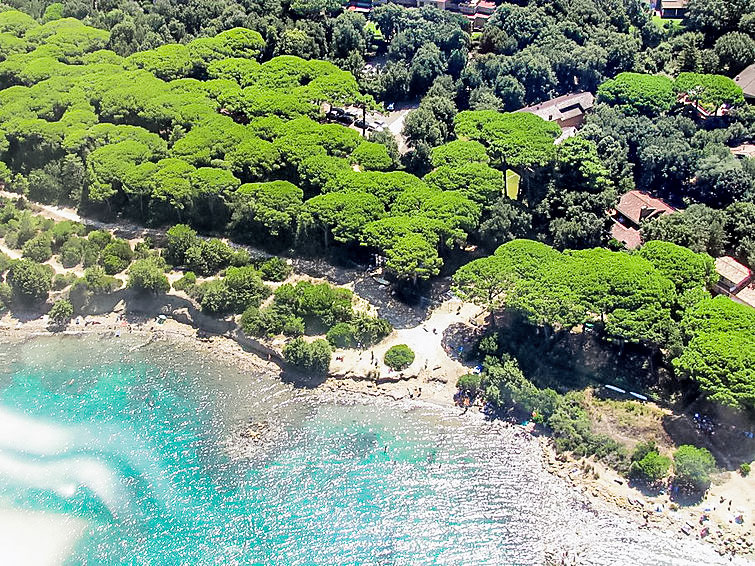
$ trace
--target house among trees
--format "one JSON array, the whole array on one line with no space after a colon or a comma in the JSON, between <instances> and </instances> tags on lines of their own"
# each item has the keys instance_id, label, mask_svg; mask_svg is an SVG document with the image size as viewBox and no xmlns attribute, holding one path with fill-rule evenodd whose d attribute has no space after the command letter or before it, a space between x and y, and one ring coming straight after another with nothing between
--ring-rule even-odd
<instances>
[{"instance_id":1,"label":"house among trees","mask_svg":"<svg viewBox=\"0 0 755 566\"><path fill-rule=\"evenodd\" d=\"M688 0L660 0L659 10L658 11L661 18L683 18L686 16Z\"/></svg>"},{"instance_id":2,"label":"house among trees","mask_svg":"<svg viewBox=\"0 0 755 566\"><path fill-rule=\"evenodd\" d=\"M750 306L755 307L755 285L753 285L753 275L750 269L733 258L729 256L724 256L715 259L715 269L719 276L719 280L715 285L714 290L719 293Z\"/></svg>"},{"instance_id":3,"label":"house among trees","mask_svg":"<svg viewBox=\"0 0 755 566\"><path fill-rule=\"evenodd\" d=\"M740 74L735 77L734 82L742 89L745 99L752 101L755 100L755 62L744 69Z\"/></svg>"},{"instance_id":4,"label":"house among trees","mask_svg":"<svg viewBox=\"0 0 755 566\"><path fill-rule=\"evenodd\" d=\"M638 190L632 190L623 195L615 209L608 212L614 221L611 231L612 237L623 243L627 249L634 249L640 246L642 242L640 231L641 224L647 220L674 213L676 209L667 204L663 200L653 197L646 193Z\"/></svg>"},{"instance_id":5,"label":"house among trees","mask_svg":"<svg viewBox=\"0 0 755 566\"><path fill-rule=\"evenodd\" d=\"M451 0L389 0L393 3L406 7L419 7L430 6L442 10L446 10L459 13L463 15L468 19L473 30L478 31L482 30L489 17L495 12L496 6L496 2L489 0L469 0L465 1ZM350 0L347 10L366 13L376 6L387 3L388 0Z\"/></svg>"},{"instance_id":6,"label":"house among trees","mask_svg":"<svg viewBox=\"0 0 755 566\"><path fill-rule=\"evenodd\" d=\"M547 121L554 122L562 129L562 135L556 140L556 144L571 136L575 135L577 128L583 123L586 112L593 108L595 97L591 92L580 92L565 95L531 106L523 108L516 111L535 114Z\"/></svg>"}]
</instances>

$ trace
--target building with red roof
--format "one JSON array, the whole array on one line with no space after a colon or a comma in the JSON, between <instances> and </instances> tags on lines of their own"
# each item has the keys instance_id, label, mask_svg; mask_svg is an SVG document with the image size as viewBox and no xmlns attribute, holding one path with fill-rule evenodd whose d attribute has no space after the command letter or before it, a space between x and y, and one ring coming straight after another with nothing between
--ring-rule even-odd
<instances>
[{"instance_id":1,"label":"building with red roof","mask_svg":"<svg viewBox=\"0 0 755 566\"><path fill-rule=\"evenodd\" d=\"M614 210L608 211L614 222L611 231L612 236L617 240L623 243L626 248L635 249L641 245L640 227L642 223L648 220L676 212L675 208L643 191L633 190L624 194Z\"/></svg>"}]
</instances>

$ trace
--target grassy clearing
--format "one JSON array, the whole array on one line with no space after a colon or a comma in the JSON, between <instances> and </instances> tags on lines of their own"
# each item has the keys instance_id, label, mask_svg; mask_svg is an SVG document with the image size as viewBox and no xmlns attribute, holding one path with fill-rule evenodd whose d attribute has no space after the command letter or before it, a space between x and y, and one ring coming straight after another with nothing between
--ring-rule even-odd
<instances>
[{"instance_id":1,"label":"grassy clearing","mask_svg":"<svg viewBox=\"0 0 755 566\"><path fill-rule=\"evenodd\" d=\"M515 172L507 168L506 175L506 193L508 197L514 200L518 199L519 194L519 190L520 176Z\"/></svg>"},{"instance_id":2,"label":"grassy clearing","mask_svg":"<svg viewBox=\"0 0 755 566\"><path fill-rule=\"evenodd\" d=\"M670 413L652 404L629 400L600 399L594 396L593 390L589 389L585 391L584 399L585 406L592 422L594 432L605 435L625 446L630 452L638 442L653 440L662 451L672 451L674 444L663 427L663 418Z\"/></svg>"}]
</instances>

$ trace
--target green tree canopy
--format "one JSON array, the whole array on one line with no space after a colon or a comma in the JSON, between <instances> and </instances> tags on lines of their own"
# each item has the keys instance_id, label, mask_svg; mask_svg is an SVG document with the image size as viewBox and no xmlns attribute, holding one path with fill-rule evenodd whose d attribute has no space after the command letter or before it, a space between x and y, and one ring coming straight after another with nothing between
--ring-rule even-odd
<instances>
[{"instance_id":1,"label":"green tree canopy","mask_svg":"<svg viewBox=\"0 0 755 566\"><path fill-rule=\"evenodd\" d=\"M675 102L675 94L674 81L664 76L629 72L624 72L602 83L598 90L598 100L620 108L624 112L628 114L641 114L651 116L656 116L669 111Z\"/></svg>"}]
</instances>

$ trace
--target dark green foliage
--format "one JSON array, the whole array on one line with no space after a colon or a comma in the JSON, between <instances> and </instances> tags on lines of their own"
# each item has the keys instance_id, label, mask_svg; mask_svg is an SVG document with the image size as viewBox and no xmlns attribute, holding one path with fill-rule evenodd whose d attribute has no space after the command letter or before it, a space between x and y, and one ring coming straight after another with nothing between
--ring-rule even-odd
<instances>
[{"instance_id":1,"label":"dark green foliage","mask_svg":"<svg viewBox=\"0 0 755 566\"><path fill-rule=\"evenodd\" d=\"M697 382L705 395L713 401L733 408L746 409L755 408L755 370L751 362L755 355L755 336L752 330L755 326L755 310L748 306L737 303L724 296L700 301L687 311L681 323L684 351L673 363L674 367L680 374Z\"/></svg>"},{"instance_id":2,"label":"dark green foliage","mask_svg":"<svg viewBox=\"0 0 755 566\"><path fill-rule=\"evenodd\" d=\"M13 292L13 299L25 304L36 304L43 303L47 300L52 284L53 270L49 266L40 264L27 259L13 261L8 271L7 280Z\"/></svg>"},{"instance_id":3,"label":"dark green foliage","mask_svg":"<svg viewBox=\"0 0 755 566\"><path fill-rule=\"evenodd\" d=\"M675 91L673 81L665 76L626 72L601 84L598 90L598 100L617 107L627 114L638 114L654 116L667 112L675 102Z\"/></svg>"},{"instance_id":4,"label":"dark green foliage","mask_svg":"<svg viewBox=\"0 0 755 566\"><path fill-rule=\"evenodd\" d=\"M665 478L671 465L671 459L665 456L659 454L654 442L650 441L640 443L636 446L631 458L632 462L629 469L629 476L645 482L653 483Z\"/></svg>"},{"instance_id":5,"label":"dark green foliage","mask_svg":"<svg viewBox=\"0 0 755 566\"><path fill-rule=\"evenodd\" d=\"M40 232L24 244L22 249L23 257L39 263L43 263L52 257L52 234L45 232Z\"/></svg>"},{"instance_id":6,"label":"dark green foliage","mask_svg":"<svg viewBox=\"0 0 755 566\"><path fill-rule=\"evenodd\" d=\"M457 381L456 386L459 390L469 395L473 398L483 392L482 385L483 376L479 373L471 373L460 376Z\"/></svg>"},{"instance_id":7,"label":"dark green foliage","mask_svg":"<svg viewBox=\"0 0 755 566\"><path fill-rule=\"evenodd\" d=\"M49 312L48 315L51 321L57 326L61 327L67 324L71 320L74 311L72 303L66 299L62 299L55 302Z\"/></svg>"},{"instance_id":8,"label":"dark green foliage","mask_svg":"<svg viewBox=\"0 0 755 566\"><path fill-rule=\"evenodd\" d=\"M339 322L330 328L327 333L326 337L329 343L335 348L352 348L356 346L357 342L355 335L355 330L352 324L344 322Z\"/></svg>"},{"instance_id":9,"label":"dark green foliage","mask_svg":"<svg viewBox=\"0 0 755 566\"><path fill-rule=\"evenodd\" d=\"M319 339L310 343L301 338L296 338L285 346L283 353L284 359L290 364L299 370L306 372L315 376L324 376L328 370L332 354L331 348L326 340Z\"/></svg>"},{"instance_id":10,"label":"dark green foliage","mask_svg":"<svg viewBox=\"0 0 755 566\"><path fill-rule=\"evenodd\" d=\"M191 270L201 275L211 275L216 273L229 265L233 256L233 251L227 244L216 238L207 240L199 239L185 251L184 258L184 264Z\"/></svg>"},{"instance_id":11,"label":"dark green foliage","mask_svg":"<svg viewBox=\"0 0 755 566\"><path fill-rule=\"evenodd\" d=\"M682 445L674 452L674 481L683 487L700 492L707 490L710 484L710 474L714 472L716 467L715 460L710 452L704 448L700 448L690 445Z\"/></svg>"},{"instance_id":12,"label":"dark green foliage","mask_svg":"<svg viewBox=\"0 0 755 566\"><path fill-rule=\"evenodd\" d=\"M113 275L122 271L127 267L133 258L133 252L128 241L123 239L115 238L105 246L102 252L102 263L107 274Z\"/></svg>"},{"instance_id":13,"label":"dark green foliage","mask_svg":"<svg viewBox=\"0 0 755 566\"><path fill-rule=\"evenodd\" d=\"M52 289L58 291L64 289L75 282L77 280L77 276L73 273L56 273L53 278L52 283Z\"/></svg>"},{"instance_id":14,"label":"dark green foliage","mask_svg":"<svg viewBox=\"0 0 755 566\"><path fill-rule=\"evenodd\" d=\"M187 272L180 278L174 282L173 282L172 286L175 290L184 291L189 291L196 284L197 278L192 271Z\"/></svg>"},{"instance_id":15,"label":"dark green foliage","mask_svg":"<svg viewBox=\"0 0 755 566\"><path fill-rule=\"evenodd\" d=\"M205 282L196 287L194 291L204 311L216 314L242 313L251 306L258 307L263 300L269 296L270 290L262 281L257 271L252 266L228 268L223 279Z\"/></svg>"},{"instance_id":16,"label":"dark green foliage","mask_svg":"<svg viewBox=\"0 0 755 566\"><path fill-rule=\"evenodd\" d=\"M292 268L286 261L278 257L273 257L262 263L259 268L260 274L263 279L267 281L274 281L278 282L283 281L291 274Z\"/></svg>"},{"instance_id":17,"label":"dark green foliage","mask_svg":"<svg viewBox=\"0 0 755 566\"><path fill-rule=\"evenodd\" d=\"M166 261L173 265L184 265L186 261L186 254L187 250L196 244L198 240L196 232L187 225L178 224L170 228L166 233L167 239L165 253Z\"/></svg>"},{"instance_id":18,"label":"dark green foliage","mask_svg":"<svg viewBox=\"0 0 755 566\"><path fill-rule=\"evenodd\" d=\"M129 269L127 287L140 291L148 291L156 294L160 293L164 293L170 290L170 284L162 269L151 259L142 259L134 262Z\"/></svg>"},{"instance_id":19,"label":"dark green foliage","mask_svg":"<svg viewBox=\"0 0 755 566\"><path fill-rule=\"evenodd\" d=\"M399 344L401 345L396 345L387 350L384 356L384 363L389 367L395 371L399 371L408 368L413 362L415 358L414 352L406 344Z\"/></svg>"}]
</instances>

